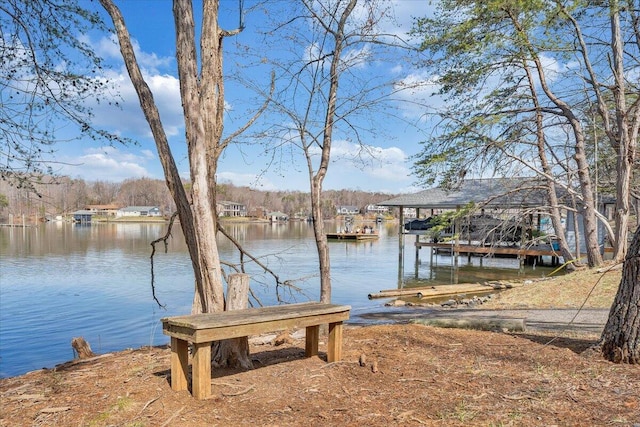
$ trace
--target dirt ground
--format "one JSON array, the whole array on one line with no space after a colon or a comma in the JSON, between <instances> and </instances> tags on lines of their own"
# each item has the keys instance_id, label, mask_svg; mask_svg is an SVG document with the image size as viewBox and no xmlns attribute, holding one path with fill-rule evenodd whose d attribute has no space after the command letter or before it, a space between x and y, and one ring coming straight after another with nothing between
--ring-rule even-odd
<instances>
[{"instance_id":1,"label":"dirt ground","mask_svg":"<svg viewBox=\"0 0 640 427\"><path fill-rule=\"evenodd\" d=\"M187 392L172 392L169 381L170 352L166 347L144 348L99 356L91 360L73 361L50 370L35 371L22 376L0 380L0 426L233 426L237 425L290 426L308 425L355 426L421 425L434 426L476 425L487 426L640 426L640 366L615 365L605 361L590 347L599 337L577 332L558 337L536 332L513 333L434 328L415 324L346 327L344 335L343 361L326 364L323 344L320 357L304 358L304 339L297 338L277 347L267 338L264 344L252 339L251 351L255 369L248 371L213 369L212 397L198 402ZM493 307L506 307L510 299L523 300L506 294ZM557 283L540 285L538 293L559 287ZM540 299L548 305L549 297Z\"/></svg>"}]
</instances>

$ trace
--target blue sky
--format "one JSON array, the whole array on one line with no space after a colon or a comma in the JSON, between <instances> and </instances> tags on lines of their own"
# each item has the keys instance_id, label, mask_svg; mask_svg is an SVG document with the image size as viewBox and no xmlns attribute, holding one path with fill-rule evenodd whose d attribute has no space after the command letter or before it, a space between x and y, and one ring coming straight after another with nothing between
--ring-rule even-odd
<instances>
[{"instance_id":1,"label":"blue sky","mask_svg":"<svg viewBox=\"0 0 640 427\"><path fill-rule=\"evenodd\" d=\"M324 183L324 189L353 189L394 193L416 191L415 177L411 176L411 156L420 150L419 141L424 140L431 130L425 120L423 107L400 102L404 97L423 103L435 103L437 98L429 97L435 87L428 86L399 95L382 109L394 110L392 115L373 110L361 124L371 130L362 134L358 143L346 133L338 133L335 137L332 152L333 160ZM97 126L137 140L140 145L107 147L91 140L57 144L56 160L63 162L59 173L92 181L99 180L117 182L129 178L149 177L163 180L163 174L149 129L121 59L119 48L107 34L92 34L84 36L111 67L108 77L121 98L121 109L111 107L105 102L93 106ZM150 0L116 1L121 10L137 49L137 56L160 111L162 120L181 174L188 178L188 164L185 157L184 128L176 69L174 31L171 1ZM268 190L291 190L308 191L308 178L303 156L295 150L266 154L263 146L247 139L230 146L219 164L218 181ZM243 45L259 49L266 40L257 32L265 26L264 11L251 8L252 2L246 0L245 30L235 40L225 39L225 72L231 77L226 86L226 102L230 112L225 122L225 132L233 132L259 103L257 96L235 81L237 76L267 85L270 65L250 64L252 55L242 56L237 53ZM359 69L363 76L407 82L430 81L420 69L416 69L399 54L396 58L368 56ZM410 29L413 17L428 14L428 0L398 0L391 3L396 22L383 30L402 36ZM238 22L237 1L222 0L221 21L224 29L234 29ZM250 132L258 132L279 119L272 113L257 122ZM285 54L284 50L274 49L270 44L263 54L271 57Z\"/></svg>"}]
</instances>

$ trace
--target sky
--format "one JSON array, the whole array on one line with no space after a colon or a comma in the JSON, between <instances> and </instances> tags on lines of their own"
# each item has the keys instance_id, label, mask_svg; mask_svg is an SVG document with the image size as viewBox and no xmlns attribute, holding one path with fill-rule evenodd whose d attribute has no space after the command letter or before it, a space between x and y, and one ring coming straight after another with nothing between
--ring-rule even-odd
<instances>
[{"instance_id":1,"label":"sky","mask_svg":"<svg viewBox=\"0 0 640 427\"><path fill-rule=\"evenodd\" d=\"M354 119L363 130L357 136L346 130L336 132L332 149L332 160L323 189L347 189L395 194L420 190L412 171L412 156L420 150L420 144L431 131L422 106L402 103L403 98L419 99L425 104L437 101L431 94L435 88L428 86L398 95L381 108L368 111ZM119 47L109 35L99 34L82 35L111 67L106 74L120 98L120 109L103 102L92 106L94 113L93 125L136 140L139 144L110 146L86 140L61 143L56 146L55 158L61 166L57 173L90 181L119 182L126 179L146 177L163 180L163 174L154 143L120 55ZM142 0L128 1L114 0L121 10L134 43L138 60L155 99L181 175L188 178L184 128L175 57L175 37L171 2L166 0ZM275 68L268 60L256 60L261 53L270 59L289 58L297 53L284 46L283 40L267 40L261 34L269 19L278 19L276 8L269 18L249 0L245 0L246 11L244 19L245 28L235 40L225 39L226 104L229 112L225 117L225 133L234 132L262 102L257 94L239 81L251 81L255 85L268 86L269 70ZM259 118L242 139L230 145L219 163L217 181L264 190L309 191L309 178L301 151L292 146L277 152L265 151L265 146L249 137L289 120L272 111ZM428 81L429 77L401 55L381 56L361 48L344 53L353 57L361 55L360 62L353 69L360 79L403 82ZM390 3L395 22L382 29L404 38L411 27L413 17L428 14L429 0L395 0ZM237 1L223 0L219 17L224 29L233 29L238 25ZM346 78L341 93L349 93L351 81ZM246 45L258 53L240 55ZM313 46L300 46L298 52L313 52ZM278 143L270 138L266 145L274 146Z\"/></svg>"}]
</instances>

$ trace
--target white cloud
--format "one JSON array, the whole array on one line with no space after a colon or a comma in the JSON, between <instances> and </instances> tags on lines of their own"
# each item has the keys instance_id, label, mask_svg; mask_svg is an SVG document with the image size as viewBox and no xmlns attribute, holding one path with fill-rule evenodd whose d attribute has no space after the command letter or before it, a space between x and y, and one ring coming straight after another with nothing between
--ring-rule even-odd
<instances>
[{"instance_id":1,"label":"white cloud","mask_svg":"<svg viewBox=\"0 0 640 427\"><path fill-rule=\"evenodd\" d=\"M303 59L305 62L309 62L316 61L322 56L322 53L320 47L315 43L311 43L313 44L310 44L306 47L304 52Z\"/></svg>"},{"instance_id":2,"label":"white cloud","mask_svg":"<svg viewBox=\"0 0 640 427\"><path fill-rule=\"evenodd\" d=\"M368 65L372 55L370 46L364 46L359 49L351 49L345 52L341 59L341 64L344 69L360 68L358 69L364 68Z\"/></svg>"},{"instance_id":3,"label":"white cloud","mask_svg":"<svg viewBox=\"0 0 640 427\"><path fill-rule=\"evenodd\" d=\"M121 62L121 54L117 38L114 34L110 37L102 37L97 41L93 41L87 36L82 36L82 41L90 45L94 46L96 54L101 57L105 59L115 59Z\"/></svg>"},{"instance_id":4,"label":"white cloud","mask_svg":"<svg viewBox=\"0 0 640 427\"><path fill-rule=\"evenodd\" d=\"M401 74L404 69L403 65L399 64L398 64L393 67L392 67L390 71L392 75L397 75Z\"/></svg>"},{"instance_id":5,"label":"white cloud","mask_svg":"<svg viewBox=\"0 0 640 427\"><path fill-rule=\"evenodd\" d=\"M541 54L540 57L543 68L547 79L550 82L557 80L558 76L564 71L564 67L554 58L544 54Z\"/></svg>"},{"instance_id":6,"label":"white cloud","mask_svg":"<svg viewBox=\"0 0 640 427\"><path fill-rule=\"evenodd\" d=\"M385 148L369 145L364 145L354 144L347 141L335 141L332 146L331 154L332 158L331 174L338 170L341 174L346 172L366 176L378 180L399 182L406 180L410 174L407 164L407 155L400 147L389 147Z\"/></svg>"},{"instance_id":7,"label":"white cloud","mask_svg":"<svg viewBox=\"0 0 640 427\"><path fill-rule=\"evenodd\" d=\"M424 71L416 71L408 74L393 85L396 92L393 96L402 112L404 117L411 119L418 119L425 122L427 112L432 112L440 108L444 105L444 100L437 93L440 88L437 76L431 75Z\"/></svg>"},{"instance_id":8,"label":"white cloud","mask_svg":"<svg viewBox=\"0 0 640 427\"><path fill-rule=\"evenodd\" d=\"M108 129L115 133L136 138L151 138L150 127L143 114L137 94L127 74L111 73L105 77L110 81L113 88L111 100L106 97L99 102L93 101L90 105L94 114L93 122L96 126ZM179 90L179 80L172 75L145 75L145 79L152 92L162 120L163 126L168 137L176 136L183 133L184 121ZM114 105L117 101L119 107Z\"/></svg>"},{"instance_id":9,"label":"white cloud","mask_svg":"<svg viewBox=\"0 0 640 427\"><path fill-rule=\"evenodd\" d=\"M396 193L398 188L405 188L412 184L407 154L400 147L380 147L369 145L361 145L342 140L337 140L332 144L331 163L324 184L324 189L359 189L365 191L378 191L390 193ZM268 169L262 174L241 172L249 167L255 170L260 167L255 164L251 166L245 164L234 167L227 166L225 171L218 174L218 181L232 183L262 190L286 189L309 192L309 180L307 172L292 166L285 170L279 169Z\"/></svg>"},{"instance_id":10,"label":"white cloud","mask_svg":"<svg viewBox=\"0 0 640 427\"><path fill-rule=\"evenodd\" d=\"M95 115L93 123L99 127L105 128L117 134L134 138L151 137L150 128L142 112L137 94L132 84L123 62L116 36L112 35L93 42L83 35L84 40L94 47L98 55L110 62L115 64L116 68L106 72L103 78L108 79L111 88L111 93L105 95L98 103L95 99L87 102ZM134 39L132 43L136 57L145 79L154 96L154 100L158 108L165 131L168 137L180 135L184 126L184 122L179 90L179 80L168 72L173 72L174 59L170 57L160 57L154 53L149 53L141 50L139 43ZM118 103L119 108L113 104Z\"/></svg>"},{"instance_id":11,"label":"white cloud","mask_svg":"<svg viewBox=\"0 0 640 427\"><path fill-rule=\"evenodd\" d=\"M169 136L174 136L180 134L184 125L184 118L180 94L179 81L176 77L168 75L156 75L145 77L154 95L154 98L158 107L165 130Z\"/></svg>"},{"instance_id":12,"label":"white cloud","mask_svg":"<svg viewBox=\"0 0 640 427\"><path fill-rule=\"evenodd\" d=\"M150 161L155 161L156 157L148 150L143 150L139 154L128 152L112 147L106 147L102 148L86 148L83 153L77 156L72 156L68 155L57 160L65 164L58 173L74 177L78 176L88 181L102 180L113 182L118 182L128 178L136 178L147 177L160 178L151 174L146 167Z\"/></svg>"},{"instance_id":13,"label":"white cloud","mask_svg":"<svg viewBox=\"0 0 640 427\"><path fill-rule=\"evenodd\" d=\"M136 58L142 70L146 71L147 73L158 74L160 69L166 69L170 67L174 64L174 57L160 57L155 53L150 53L143 51L140 47L139 43L136 39L132 39L131 43L133 47ZM96 42L92 42L86 38L84 40L94 46L98 55L106 59L112 59L119 63L123 62L116 35L114 33L110 38L104 37Z\"/></svg>"},{"instance_id":14,"label":"white cloud","mask_svg":"<svg viewBox=\"0 0 640 427\"><path fill-rule=\"evenodd\" d=\"M142 157L149 159L155 159L156 157L155 153L153 151L146 149L142 149L141 152Z\"/></svg>"}]
</instances>

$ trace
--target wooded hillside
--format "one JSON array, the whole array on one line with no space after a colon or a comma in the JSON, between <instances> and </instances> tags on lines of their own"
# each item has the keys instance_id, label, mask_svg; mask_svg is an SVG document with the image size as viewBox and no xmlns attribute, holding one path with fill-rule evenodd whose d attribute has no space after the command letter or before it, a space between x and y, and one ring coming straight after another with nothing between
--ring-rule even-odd
<instances>
[{"instance_id":1,"label":"wooded hillside","mask_svg":"<svg viewBox=\"0 0 640 427\"><path fill-rule=\"evenodd\" d=\"M164 181L147 178L131 179L119 182L96 181L92 182L64 177L56 180L50 179L36 185L38 195L27 189L13 187L4 181L0 181L0 221L4 221L11 215L17 216L40 217L63 214L83 209L88 205L149 206L159 206L162 212L169 215L176 209ZM247 187L225 183L218 186L218 201L231 201L247 205L247 211L263 208L269 211L280 211L291 215L308 212L310 205L310 194L305 192L258 190ZM394 197L394 194L375 193L346 189L324 191L324 217L334 217L337 206L346 205L362 208L368 204L374 204Z\"/></svg>"}]
</instances>

